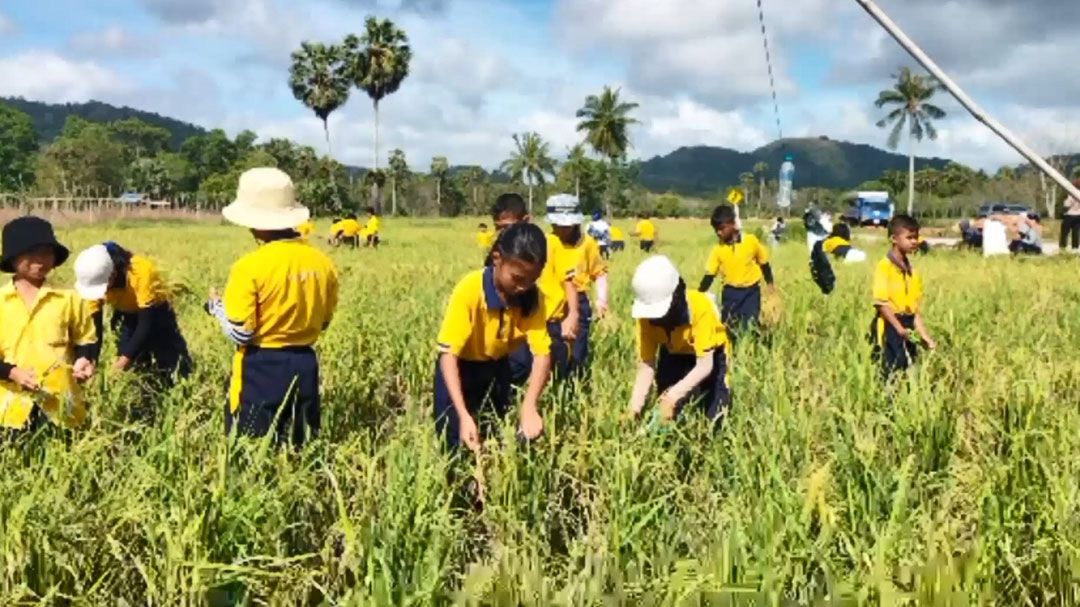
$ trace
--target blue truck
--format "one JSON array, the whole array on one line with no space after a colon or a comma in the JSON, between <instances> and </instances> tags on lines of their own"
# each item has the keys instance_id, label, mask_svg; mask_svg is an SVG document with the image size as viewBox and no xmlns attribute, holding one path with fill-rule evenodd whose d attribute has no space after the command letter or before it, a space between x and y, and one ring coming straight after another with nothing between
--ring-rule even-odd
<instances>
[{"instance_id":1,"label":"blue truck","mask_svg":"<svg viewBox=\"0 0 1080 607\"><path fill-rule=\"evenodd\" d=\"M849 194L845 198L848 204L848 209L842 214L842 220L853 226L884 226L892 219L896 207L887 192L869 191L861 191Z\"/></svg>"}]
</instances>

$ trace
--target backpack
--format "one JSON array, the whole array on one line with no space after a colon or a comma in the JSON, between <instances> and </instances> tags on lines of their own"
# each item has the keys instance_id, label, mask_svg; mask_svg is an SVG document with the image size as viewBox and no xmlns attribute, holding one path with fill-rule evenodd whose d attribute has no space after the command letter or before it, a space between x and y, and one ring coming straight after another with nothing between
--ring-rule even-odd
<instances>
[{"instance_id":1,"label":"backpack","mask_svg":"<svg viewBox=\"0 0 1080 607\"><path fill-rule=\"evenodd\" d=\"M829 260L823 249L823 241L817 241L813 246L810 257L809 265L812 278L815 283L821 290L823 294L829 294L835 289L835 276Z\"/></svg>"}]
</instances>

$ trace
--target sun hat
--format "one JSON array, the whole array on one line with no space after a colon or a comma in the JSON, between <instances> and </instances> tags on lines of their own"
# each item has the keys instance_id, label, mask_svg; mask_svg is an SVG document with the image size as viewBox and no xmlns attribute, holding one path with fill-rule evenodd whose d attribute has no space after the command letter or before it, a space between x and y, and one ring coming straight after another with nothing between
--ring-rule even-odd
<instances>
[{"instance_id":1,"label":"sun hat","mask_svg":"<svg viewBox=\"0 0 1080 607\"><path fill-rule=\"evenodd\" d=\"M584 220L584 216L580 210L580 203L578 197L568 194L557 194L549 197L547 201L547 221L555 226L574 226L581 225Z\"/></svg>"},{"instance_id":2,"label":"sun hat","mask_svg":"<svg viewBox=\"0 0 1080 607\"><path fill-rule=\"evenodd\" d=\"M634 274L632 281L632 287L634 294L634 300L632 308L632 316L636 319L658 319L666 315L671 306L672 299L680 281L679 271L667 256L657 255L648 258L639 265Z\"/></svg>"},{"instance_id":3,"label":"sun hat","mask_svg":"<svg viewBox=\"0 0 1080 607\"><path fill-rule=\"evenodd\" d=\"M222 210L222 214L226 220L237 225L257 230L281 230L292 229L310 219L310 211L296 201L293 182L287 174L276 168L263 167L247 170L240 176L236 199Z\"/></svg>"},{"instance_id":4,"label":"sun hat","mask_svg":"<svg viewBox=\"0 0 1080 607\"><path fill-rule=\"evenodd\" d=\"M57 241L52 225L47 221L38 217L30 216L23 216L10 221L2 229L2 254L0 254L0 271L7 273L14 273L14 261L20 256L38 247L48 246L53 248L55 256L55 266L61 266L69 256L69 250Z\"/></svg>"},{"instance_id":5,"label":"sun hat","mask_svg":"<svg viewBox=\"0 0 1080 607\"><path fill-rule=\"evenodd\" d=\"M105 297L115 266L113 259L109 254L108 249L103 243L87 248L78 255L74 263L75 283L75 289L83 299L91 301L101 300Z\"/></svg>"}]
</instances>

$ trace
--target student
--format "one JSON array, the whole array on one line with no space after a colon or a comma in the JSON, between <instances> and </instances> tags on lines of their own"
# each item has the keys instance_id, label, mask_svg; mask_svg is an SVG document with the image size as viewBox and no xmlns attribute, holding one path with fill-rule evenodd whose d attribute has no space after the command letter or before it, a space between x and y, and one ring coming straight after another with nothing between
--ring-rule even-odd
<instances>
[{"instance_id":1,"label":"student","mask_svg":"<svg viewBox=\"0 0 1080 607\"><path fill-rule=\"evenodd\" d=\"M99 351L104 338L103 319L105 302L115 310L111 325L119 332L118 357L112 366L115 371L137 370L150 372L158 388L171 386L175 374L185 378L193 367L186 342L180 331L168 288L153 261L144 256L133 253L112 241L90 247L79 254L74 265L77 293L89 303L94 320Z\"/></svg>"},{"instance_id":2,"label":"student","mask_svg":"<svg viewBox=\"0 0 1080 607\"><path fill-rule=\"evenodd\" d=\"M775 294L774 281L767 250L753 234L743 234L736 228L735 213L731 206L721 205L715 209L711 218L711 225L720 242L713 247L706 266L706 271L698 290L707 293L718 274L723 273L723 284L721 304L723 322L731 333L733 342L741 330L758 327L761 308L761 283L763 279L771 293Z\"/></svg>"},{"instance_id":3,"label":"student","mask_svg":"<svg viewBox=\"0 0 1080 607\"><path fill-rule=\"evenodd\" d=\"M1017 225L1018 237L1010 243L1010 251L1016 254L1039 255L1043 253L1041 232L1042 228L1039 216L1033 213L1029 213L1026 217L1020 220Z\"/></svg>"},{"instance_id":4,"label":"student","mask_svg":"<svg viewBox=\"0 0 1080 607\"><path fill-rule=\"evenodd\" d=\"M35 430L48 420L67 427L78 427L85 422L86 409L79 383L91 378L95 369L94 325L85 303L71 290L53 288L46 282L49 273L69 258L69 250L57 241L51 224L39 217L25 216L10 221L3 227L0 271L14 275L13 279L0 288L0 379L0 426L22 432Z\"/></svg>"},{"instance_id":5,"label":"student","mask_svg":"<svg viewBox=\"0 0 1080 607\"><path fill-rule=\"evenodd\" d=\"M334 225L331 230L333 244L336 246L344 242L354 249L359 246L360 234L363 228L359 222L355 213L350 213L345 218Z\"/></svg>"},{"instance_id":6,"label":"student","mask_svg":"<svg viewBox=\"0 0 1080 607\"><path fill-rule=\"evenodd\" d=\"M587 228L587 233L596 241L599 246L601 255L604 260L609 259L610 255L611 241L611 233L612 229L609 223L603 219L603 213L597 210L593 215L593 220Z\"/></svg>"},{"instance_id":7,"label":"student","mask_svg":"<svg viewBox=\"0 0 1080 607\"><path fill-rule=\"evenodd\" d=\"M620 226L612 225L610 230L611 246L611 251L612 253L625 250L625 234Z\"/></svg>"},{"instance_id":8,"label":"student","mask_svg":"<svg viewBox=\"0 0 1080 607\"><path fill-rule=\"evenodd\" d=\"M526 200L519 193L504 193L497 198L492 208L492 217L496 235L512 225L523 222L527 223L531 221L531 216L528 212Z\"/></svg>"},{"instance_id":9,"label":"student","mask_svg":"<svg viewBox=\"0 0 1080 607\"><path fill-rule=\"evenodd\" d=\"M312 218L296 227L296 230L299 234L301 238L307 240L310 236L314 234L315 230L315 224Z\"/></svg>"},{"instance_id":10,"label":"student","mask_svg":"<svg viewBox=\"0 0 1080 607\"><path fill-rule=\"evenodd\" d=\"M376 248L377 249L380 243L380 238L379 234L381 225L380 219L374 207L367 207L368 220L367 225L363 228L363 233L366 247Z\"/></svg>"},{"instance_id":11,"label":"student","mask_svg":"<svg viewBox=\"0 0 1080 607\"><path fill-rule=\"evenodd\" d=\"M490 250L494 243L495 238L495 234L488 229L488 225L485 223L480 223L478 227L478 231L475 237L477 246L486 252Z\"/></svg>"},{"instance_id":12,"label":"student","mask_svg":"<svg viewBox=\"0 0 1080 607\"><path fill-rule=\"evenodd\" d=\"M342 218L338 217L333 217L329 231L328 243L335 247L339 245L341 236L344 230L342 224Z\"/></svg>"},{"instance_id":13,"label":"student","mask_svg":"<svg viewBox=\"0 0 1080 607\"><path fill-rule=\"evenodd\" d=\"M780 244L786 235L788 228L783 217L777 217L775 220L773 225L770 230L770 234L773 246Z\"/></svg>"},{"instance_id":14,"label":"student","mask_svg":"<svg viewBox=\"0 0 1080 607\"><path fill-rule=\"evenodd\" d=\"M473 451L479 450L483 436L478 420L487 405L500 417L509 409L512 391L509 354L522 345L531 352L531 368L520 411L519 434L530 441L539 437L544 427L537 403L549 379L551 342L545 323L543 302L537 284L547 260L547 242L541 228L522 222L507 227L495 242L491 265L468 274L457 284L448 303L437 341L440 354L435 373L435 402L434 413L436 430L452 448L463 444Z\"/></svg>"},{"instance_id":15,"label":"student","mask_svg":"<svg viewBox=\"0 0 1080 607\"><path fill-rule=\"evenodd\" d=\"M552 226L552 234L548 236L550 245L548 263L556 267L568 267L574 269L573 283L578 304L578 321L576 337L570 344L570 358L566 370L569 375L579 374L587 368L589 359L589 340L592 317L592 309L589 293L593 284L597 285L597 315L602 316L606 313L608 304L607 265L604 261L597 241L589 235L583 234L581 225L584 219L578 198L567 193L550 197L547 203L547 220Z\"/></svg>"},{"instance_id":16,"label":"student","mask_svg":"<svg viewBox=\"0 0 1080 607\"><path fill-rule=\"evenodd\" d=\"M882 366L882 376L887 379L899 371L908 369L917 359L917 349L910 339L910 332L915 331L926 349L933 350L936 346L925 325L921 311L923 292L923 282L910 263L910 257L918 247L919 225L915 219L906 215L897 215L889 222L888 231L892 245L889 253L877 266L873 280L873 300L876 312L872 335L875 356L879 359Z\"/></svg>"},{"instance_id":17,"label":"student","mask_svg":"<svg viewBox=\"0 0 1080 607\"><path fill-rule=\"evenodd\" d=\"M332 262L325 254L301 240L292 228L308 218L309 211L295 200L294 188L290 177L276 168L255 168L241 174L236 200L221 211L227 221L249 229L261 246L234 263L222 298L212 291L206 310L218 320L226 336L236 345L226 409L226 431L257 437L272 433L276 444L302 445L307 435L316 436L320 427L319 366L313 346L330 323L338 302L338 274Z\"/></svg>"},{"instance_id":18,"label":"student","mask_svg":"<svg viewBox=\"0 0 1080 607\"><path fill-rule=\"evenodd\" d=\"M851 246L851 227L844 223L840 223L833 226L830 236L823 241L822 248L824 252L845 263L856 263L866 261L866 253Z\"/></svg>"},{"instance_id":19,"label":"student","mask_svg":"<svg viewBox=\"0 0 1080 607\"><path fill-rule=\"evenodd\" d=\"M657 230L655 224L651 221L649 213L642 213L636 225L633 235L640 238L640 249L645 252L651 252L654 246L656 240Z\"/></svg>"},{"instance_id":20,"label":"student","mask_svg":"<svg viewBox=\"0 0 1080 607\"><path fill-rule=\"evenodd\" d=\"M717 424L721 422L731 402L728 380L728 336L713 297L703 292L688 290L677 269L666 256L653 256L642 262L635 272L632 283L635 298L631 315L637 320L638 368L629 408L630 416L639 417L655 379L659 399L661 420L672 420L689 397L700 398L700 405L710 420Z\"/></svg>"}]
</instances>

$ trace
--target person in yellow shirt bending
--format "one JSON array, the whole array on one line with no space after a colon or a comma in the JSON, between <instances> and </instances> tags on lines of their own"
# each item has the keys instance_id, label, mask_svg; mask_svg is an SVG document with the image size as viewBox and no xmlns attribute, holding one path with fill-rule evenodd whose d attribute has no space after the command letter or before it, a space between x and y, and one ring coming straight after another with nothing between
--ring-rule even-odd
<instances>
[{"instance_id":1,"label":"person in yellow shirt bending","mask_svg":"<svg viewBox=\"0 0 1080 607\"><path fill-rule=\"evenodd\" d=\"M380 241L380 234L381 222L375 207L367 207L368 221L361 234L367 247L378 248Z\"/></svg>"},{"instance_id":2,"label":"person in yellow shirt bending","mask_svg":"<svg viewBox=\"0 0 1080 607\"><path fill-rule=\"evenodd\" d=\"M312 218L296 227L296 231L297 231L301 238L306 240L315 233L315 224Z\"/></svg>"},{"instance_id":3,"label":"person in yellow shirt bending","mask_svg":"<svg viewBox=\"0 0 1080 607\"><path fill-rule=\"evenodd\" d=\"M712 295L688 289L674 264L665 256L652 256L640 264L631 280L634 297L632 316L637 320L636 329L639 362L628 414L636 419L641 413L655 381L661 418L664 422L674 419L687 401L696 399L715 428L719 428L732 402L728 381L728 336Z\"/></svg>"},{"instance_id":4,"label":"person in yellow shirt bending","mask_svg":"<svg viewBox=\"0 0 1080 607\"><path fill-rule=\"evenodd\" d=\"M517 223L505 228L492 251L490 264L467 275L458 282L450 298L437 339L439 356L435 371L434 412L436 430L451 448L463 444L473 451L479 450L484 436L491 430L490 417L480 418L489 405L497 420L507 413L512 395L510 353L523 345L531 351L531 365L527 385L520 410L519 435L528 440L536 439L543 431L543 421L539 411L539 400L549 379L551 341L546 324L542 296L536 284L547 261L547 243L541 228L527 223Z\"/></svg>"},{"instance_id":5,"label":"person in yellow shirt bending","mask_svg":"<svg viewBox=\"0 0 1080 607\"><path fill-rule=\"evenodd\" d=\"M351 213L341 220L334 223L331 228L331 242L334 246L338 246L343 242L348 244L352 248L358 248L360 240L360 235L363 229L355 214Z\"/></svg>"},{"instance_id":6,"label":"person in yellow shirt bending","mask_svg":"<svg viewBox=\"0 0 1080 607\"><path fill-rule=\"evenodd\" d=\"M651 221L649 213L643 213L636 225L633 235L639 237L640 241L640 249L645 252L651 252L654 247L657 235L657 229L654 223Z\"/></svg>"},{"instance_id":7,"label":"person in yellow shirt bending","mask_svg":"<svg viewBox=\"0 0 1080 607\"><path fill-rule=\"evenodd\" d=\"M76 427L85 423L86 409L79 383L87 380L94 374L96 357L94 325L85 302L73 291L53 288L45 282L51 271L69 258L69 250L57 241L51 224L39 217L25 216L13 220L3 227L0 271L14 275L0 290L0 426L22 432L35 430L49 420L66 427Z\"/></svg>"},{"instance_id":8,"label":"person in yellow shirt bending","mask_svg":"<svg viewBox=\"0 0 1080 607\"><path fill-rule=\"evenodd\" d=\"M222 297L212 290L205 309L217 320L227 338L238 347L233 358L226 414L226 432L258 437L272 433L276 444L290 443L297 447L318 433L321 423L319 363L313 346L330 323L338 302L338 272L326 254L300 239L293 227L308 219L309 211L296 201L292 181L286 173L274 168L256 168L241 174L236 200L221 211L227 221L248 228L261 245L233 265Z\"/></svg>"}]
</instances>

